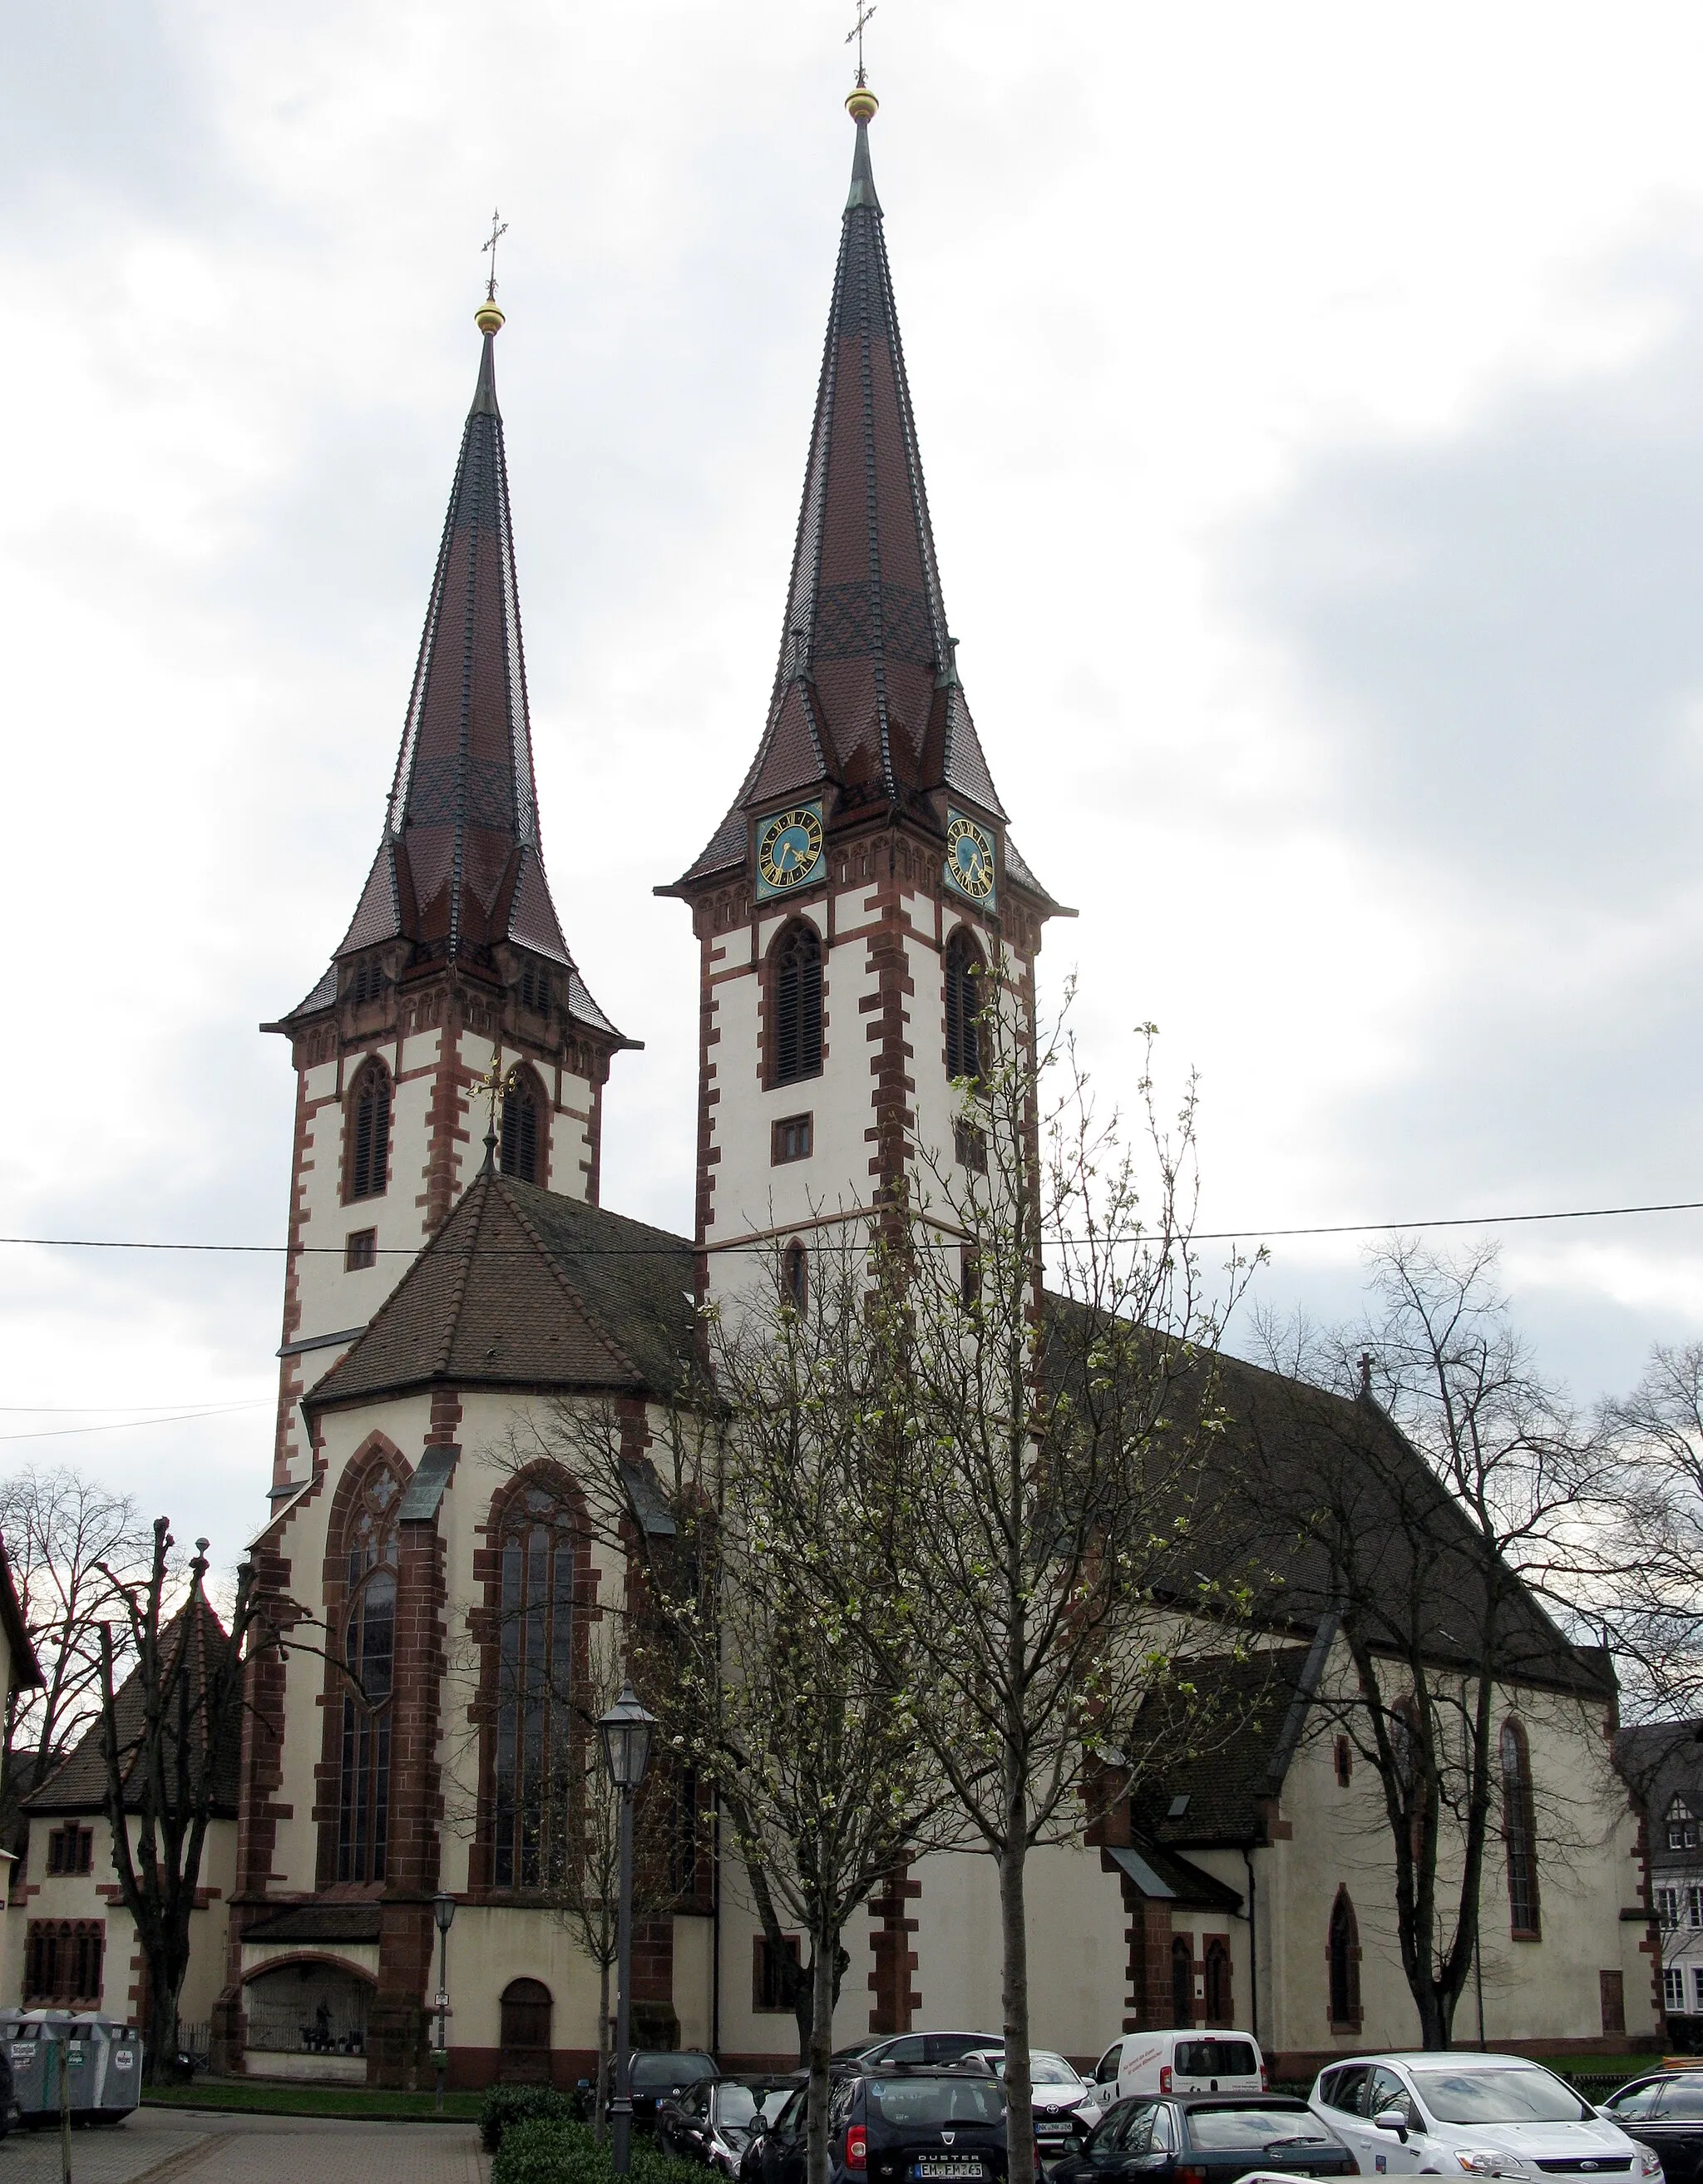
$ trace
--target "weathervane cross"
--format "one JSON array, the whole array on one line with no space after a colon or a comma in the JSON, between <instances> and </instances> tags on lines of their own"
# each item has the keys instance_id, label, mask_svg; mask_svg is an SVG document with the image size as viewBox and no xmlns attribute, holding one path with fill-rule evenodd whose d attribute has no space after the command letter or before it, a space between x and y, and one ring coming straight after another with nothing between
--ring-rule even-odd
<instances>
[{"instance_id":1,"label":"weathervane cross","mask_svg":"<svg viewBox=\"0 0 1703 2184\"><path fill-rule=\"evenodd\" d=\"M488 1100L487 1131L485 1141L489 1162L498 1142L498 1112L499 1099L513 1089L519 1070L518 1061L505 1073L503 1067L502 1049L499 1042L493 1052L491 1063L484 1075L475 1081L474 1091L487 1094Z\"/></svg>"},{"instance_id":2,"label":"weathervane cross","mask_svg":"<svg viewBox=\"0 0 1703 2184\"><path fill-rule=\"evenodd\" d=\"M849 44L855 40L858 51L856 81L859 88L865 86L865 73L864 61L863 35L865 25L877 10L876 4L864 5L864 0L858 0L858 14L853 30L848 33L844 42Z\"/></svg>"},{"instance_id":3,"label":"weathervane cross","mask_svg":"<svg viewBox=\"0 0 1703 2184\"><path fill-rule=\"evenodd\" d=\"M487 285L487 300L494 301L497 286L495 268L497 243L500 237L507 231L508 223L501 221L499 212L493 208L492 232L489 238L481 247L481 254L489 252L492 260Z\"/></svg>"}]
</instances>

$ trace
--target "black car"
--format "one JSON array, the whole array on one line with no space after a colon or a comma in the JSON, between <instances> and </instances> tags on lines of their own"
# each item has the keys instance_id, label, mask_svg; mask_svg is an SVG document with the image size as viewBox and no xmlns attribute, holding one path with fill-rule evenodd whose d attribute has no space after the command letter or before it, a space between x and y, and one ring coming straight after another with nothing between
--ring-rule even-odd
<instances>
[{"instance_id":1,"label":"black car","mask_svg":"<svg viewBox=\"0 0 1703 2184\"><path fill-rule=\"evenodd\" d=\"M1695 2184L1703 2170L1703 2070L1672 2070L1638 2078L1621 2088L1600 2105L1600 2113L1659 2155L1667 2184Z\"/></svg>"},{"instance_id":2,"label":"black car","mask_svg":"<svg viewBox=\"0 0 1703 2184\"><path fill-rule=\"evenodd\" d=\"M702 2051L637 2051L630 2056L630 2086L634 2129L651 2131L662 2103L679 2097L694 2084L719 2078L721 2074L712 2056Z\"/></svg>"},{"instance_id":3,"label":"black car","mask_svg":"<svg viewBox=\"0 0 1703 2184\"><path fill-rule=\"evenodd\" d=\"M783 2076L760 2075L698 2081L662 2103L656 2115L655 2133L664 2150L679 2158L704 2164L729 2178L737 2177L748 2148L803 2080L799 2073Z\"/></svg>"},{"instance_id":4,"label":"black car","mask_svg":"<svg viewBox=\"0 0 1703 2184\"><path fill-rule=\"evenodd\" d=\"M1053 2184L1109 2184L1112 2179L1174 2180L1174 2184L1231 2184L1253 2171L1276 2171L1317 2177L1356 2175L1358 2167L1349 2148L1316 2118L1305 2101L1282 2097L1206 2095L1158 2099L1138 2096L1112 2107L1079 2149L1066 2154L1051 2173Z\"/></svg>"},{"instance_id":5,"label":"black car","mask_svg":"<svg viewBox=\"0 0 1703 2184\"><path fill-rule=\"evenodd\" d=\"M1006 2176L1005 2108L1002 2088L993 2077L960 2069L902 2068L838 2074L831 2084L828 2124L831 2176L836 2184L994 2184ZM807 2157L807 2086L802 2086L748 2156L743 2172L746 2184L804 2184Z\"/></svg>"}]
</instances>

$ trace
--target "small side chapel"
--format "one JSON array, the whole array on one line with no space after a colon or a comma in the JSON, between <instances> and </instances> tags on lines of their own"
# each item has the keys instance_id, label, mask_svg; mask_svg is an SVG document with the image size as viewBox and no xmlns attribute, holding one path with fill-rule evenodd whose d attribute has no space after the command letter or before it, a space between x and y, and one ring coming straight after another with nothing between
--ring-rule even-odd
<instances>
[{"instance_id":1,"label":"small side chapel","mask_svg":"<svg viewBox=\"0 0 1703 2184\"><path fill-rule=\"evenodd\" d=\"M321 1618L326 1640L256 1659L244 1744L228 1961L214 2021L214 2068L403 2086L426 2081L437 1964L433 1894L452 1893L450 2081L576 2078L595 2066L598 1975L538 1887L541 1758L568 1735L590 1626L626 1596L620 1557L593 1544L577 1481L542 1463L518 1473L488 1460L528 1404L579 1396L616 1403L631 1425L635 1524L665 1522L643 1493L647 1406L672 1391L704 1299L728 1297L778 1262L802 1285L824 1226L866 1214L921 1145L954 1145L953 1079L973 1070L976 971L1002 949L1026 994L1054 901L1016 845L954 663L869 148L876 98L861 86L849 98L854 147L773 691L754 758L710 843L662 892L687 904L699 950L701 1028L693 1234L672 1236L601 1206L599 1153L604 1087L628 1039L593 997L555 911L542 850L495 350L504 317L492 296L476 315L482 342L378 852L324 976L270 1031L288 1039L298 1084L271 1511L254 1550L261 1584ZM1033 1886L1036 2040L1090 2063L1121 2030L1177 2022L1254 2026L1274 2056L1409 2037L1386 1874L1366 1875L1371 1832L1297 1729L1329 1668L1331 1634L1313 1632L1285 1660L1284 1707L1194 1791L1151 1825L1126 1813L1094 1841L1038 1854ZM741 1873L704 1848L705 1793L688 1779L665 1786L681 1804L675 1901L637 1935L635 2031L641 2045L710 2047L727 2063L791 2064L796 2041ZM938 1853L897 1875L852 1926L836 2036L999 2027L998 1924L986 1860ZM1557 1878L1545 1997L1507 2036L1611 2048L1653 2026L1635 1820L1609 1795L1595 1862ZM1569 1737L1601 1749L1613 1682L1556 1634L1544 1686L1561 1741L1533 1739L1533 1766L1569 1768Z\"/></svg>"}]
</instances>

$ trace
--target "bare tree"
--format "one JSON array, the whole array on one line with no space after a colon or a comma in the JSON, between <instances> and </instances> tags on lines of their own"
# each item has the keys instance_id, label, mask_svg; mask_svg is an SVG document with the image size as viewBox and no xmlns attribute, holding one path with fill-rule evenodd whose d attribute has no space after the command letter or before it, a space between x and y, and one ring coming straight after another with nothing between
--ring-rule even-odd
<instances>
[{"instance_id":1,"label":"bare tree","mask_svg":"<svg viewBox=\"0 0 1703 2184\"><path fill-rule=\"evenodd\" d=\"M1345 1685L1321 1687L1316 1719L1349 1738L1378 1782L1393 1869L1400 1957L1427 2048L1450 2046L1456 2009L1475 1966L1486 1855L1498 1843L1507 1860L1514 1918L1537 1927L1539 1834L1553 1854L1578 1845L1566 1794L1533 1784L1523 1732L1505 1721L1510 1685L1558 1688L1560 1707L1612 1703L1611 1671L1578 1652L1543 1604L1567 1602L1579 1564L1580 1532L1613 1490L1614 1452L1536 1369L1497 1284L1494 1247L1450 1257L1398 1237L1371 1257L1372 1309L1361 1325L1323 1334L1298 1325L1263 1329L1267 1356L1283 1373L1283 1394L1255 1429L1261 1521L1309 1548L1288 1574L1288 1599L1338 1627L1353 1668ZM1602 1786L1594 1781L1572 1809L1582 1816Z\"/></svg>"},{"instance_id":2,"label":"bare tree","mask_svg":"<svg viewBox=\"0 0 1703 2184\"><path fill-rule=\"evenodd\" d=\"M888 1552L885 1592L905 1609L895 1630L861 1626L879 1658L910 1662L918 1730L949 1784L969 1836L997 1864L1001 1925L1009 2171L1014 2184L1033 2176L1027 1860L1034 1847L1080 1836L1090 1808L1138 1788L1154 1754L1186 1741L1210 1747L1208 1683L1190 1680L1193 1662L1237 1653L1233 1623L1250 1596L1230 1563L1203 1574L1193 1544L1216 1507L1213 1346L1246 1270L1233 1262L1215 1305L1188 1240L1195 1194L1195 1089L1191 1080L1173 1123L1161 1120L1149 1069L1142 1072L1139 1157L1116 1116L1100 1119L1069 1038L1060 1030L1038 1055L1029 993L992 966L951 1146L916 1146L916 1182L884 1243L904 1429L872 1450L891 1465L866 1487ZM1044 1259L1056 1288L1043 1295Z\"/></svg>"},{"instance_id":3,"label":"bare tree","mask_svg":"<svg viewBox=\"0 0 1703 2184\"><path fill-rule=\"evenodd\" d=\"M1597 1535L1599 1590L1606 1624L1630 1671L1643 1711L1678 1719L1703 1712L1703 1342L1654 1348L1639 1383L1628 1397L1605 1405L1602 1423L1621 1457L1614 1524Z\"/></svg>"},{"instance_id":4,"label":"bare tree","mask_svg":"<svg viewBox=\"0 0 1703 2184\"><path fill-rule=\"evenodd\" d=\"M833 2010L847 1958L840 1940L845 1923L904 1858L938 1838L939 1793L927 1748L916 1736L910 1677L892 1656L854 1643L848 1597L871 1628L900 1610L881 1604L882 1552L863 1496L869 1443L890 1432L885 1324L867 1309L864 1246L852 1240L819 1256L806 1300L795 1295L778 1261L727 1316L709 1315L704 1335L714 1379L688 1378L679 1401L652 1412L648 1458L634 1456L633 1419L616 1407L561 1403L514 1444L515 1460L534 1461L541 1448L584 1481L601 1530L632 1557L637 1586L625 1636L636 1684L661 1719L664 1748L714 1784L723 1840L742 1864L780 1982L798 2020L801 2059L809 2067L809 2178L820 2184L828 2176L827 2099ZM795 1965L787 1929L802 1931L808 1954Z\"/></svg>"},{"instance_id":5,"label":"bare tree","mask_svg":"<svg viewBox=\"0 0 1703 2184\"><path fill-rule=\"evenodd\" d=\"M0 1485L0 1524L27 1632L45 1673L42 1689L11 1692L5 1734L8 1786L15 1763L29 1761L24 1773L27 1788L35 1788L98 1709L102 1620L113 1610L114 1582L132 1580L147 1568L147 1536L131 1497L117 1494L73 1468L58 1466L19 1470Z\"/></svg>"},{"instance_id":6,"label":"bare tree","mask_svg":"<svg viewBox=\"0 0 1703 2184\"><path fill-rule=\"evenodd\" d=\"M244 1685L244 1646L260 1614L247 1563L237 1572L229 1630L223 1629L204 1596L208 1542L200 1540L188 1568L186 1596L173 1611L169 1520L155 1520L147 1573L138 1582L109 1565L104 1574L124 1624L100 1625L99 1693L107 1811L120 1899L133 1921L146 1971L147 2008L146 2071L152 2080L170 2070L175 2053L178 1999L189 1961L190 1925L209 1826L221 1807L234 1802ZM127 1677L120 1669L127 1651L134 1658Z\"/></svg>"}]
</instances>

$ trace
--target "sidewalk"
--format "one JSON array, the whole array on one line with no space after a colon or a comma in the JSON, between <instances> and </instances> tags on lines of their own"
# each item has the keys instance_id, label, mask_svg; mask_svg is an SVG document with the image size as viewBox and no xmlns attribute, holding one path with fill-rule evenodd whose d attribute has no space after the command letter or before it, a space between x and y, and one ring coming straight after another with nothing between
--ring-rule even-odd
<instances>
[{"instance_id":1,"label":"sidewalk","mask_svg":"<svg viewBox=\"0 0 1703 2184\"><path fill-rule=\"evenodd\" d=\"M476 2131L470 2126L380 2123L332 2119L192 2114L144 2107L118 2129L78 2129L72 2133L72 2184L170 2184L181 2176L186 2184L484 2184L490 2164L479 2153ZM14 2131L0 2146L0 2184L60 2184L60 2138L56 2129L37 2132Z\"/></svg>"}]
</instances>

